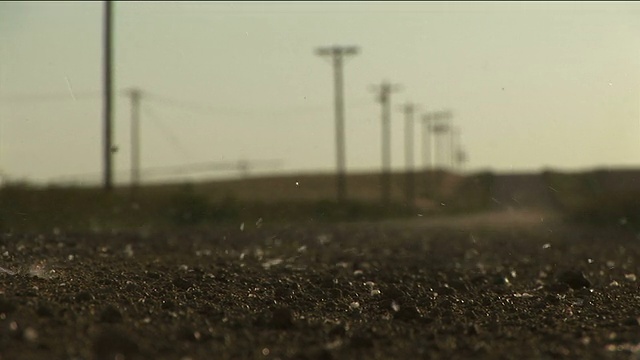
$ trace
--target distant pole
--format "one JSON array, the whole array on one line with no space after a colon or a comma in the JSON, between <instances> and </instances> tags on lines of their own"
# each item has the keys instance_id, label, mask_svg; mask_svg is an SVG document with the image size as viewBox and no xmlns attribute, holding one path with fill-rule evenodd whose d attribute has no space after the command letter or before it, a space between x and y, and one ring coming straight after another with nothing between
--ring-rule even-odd
<instances>
[{"instance_id":1,"label":"distant pole","mask_svg":"<svg viewBox=\"0 0 640 360\"><path fill-rule=\"evenodd\" d=\"M435 155L436 163L434 167L441 166L445 169L447 160L446 156L443 151L444 150L442 135L450 131L450 125L448 121L451 117L451 113L448 111L440 111L433 114L433 119L435 123L432 127L432 130L435 135L435 149L436 153Z\"/></svg>"},{"instance_id":2,"label":"distant pole","mask_svg":"<svg viewBox=\"0 0 640 360\"><path fill-rule=\"evenodd\" d=\"M434 125L433 129L435 137L435 162L434 167L438 170L444 170L443 151L443 144L441 135L445 133L448 129L447 125L442 123Z\"/></svg>"},{"instance_id":3,"label":"distant pole","mask_svg":"<svg viewBox=\"0 0 640 360\"><path fill-rule=\"evenodd\" d=\"M405 183L406 187L406 196L407 204L411 206L415 205L415 194L414 161L413 157L414 153L413 131L414 127L414 113L416 105L412 103L407 103L403 105L402 109L405 115L405 151L406 173Z\"/></svg>"},{"instance_id":4,"label":"distant pole","mask_svg":"<svg viewBox=\"0 0 640 360\"><path fill-rule=\"evenodd\" d=\"M343 82L343 57L350 55L354 55L358 53L358 48L354 46L344 47L335 46L320 48L315 52L320 56L331 56L333 60L334 79L335 109L336 137L337 182L337 201L343 203L347 198L346 181L345 137L344 126L344 105Z\"/></svg>"},{"instance_id":5,"label":"distant pole","mask_svg":"<svg viewBox=\"0 0 640 360\"><path fill-rule=\"evenodd\" d=\"M424 180L425 187L424 191L427 196L430 196L431 192L432 163L432 127L433 113L429 112L422 115L422 151L424 171L425 175Z\"/></svg>"},{"instance_id":6,"label":"distant pole","mask_svg":"<svg viewBox=\"0 0 640 360\"><path fill-rule=\"evenodd\" d=\"M467 155L466 151L461 147L459 147L456 160L460 171L464 171L464 165L468 158Z\"/></svg>"},{"instance_id":7,"label":"distant pole","mask_svg":"<svg viewBox=\"0 0 640 360\"><path fill-rule=\"evenodd\" d=\"M454 160L455 166L458 171L463 171L463 165L466 160L466 154L461 144L461 132L459 128L456 128L454 132L455 136L455 148L454 146L455 151Z\"/></svg>"},{"instance_id":8,"label":"distant pole","mask_svg":"<svg viewBox=\"0 0 640 360\"><path fill-rule=\"evenodd\" d=\"M250 165L248 161L244 160L239 160L237 165L240 176L242 179L246 179L249 177L249 173Z\"/></svg>"},{"instance_id":9,"label":"distant pole","mask_svg":"<svg viewBox=\"0 0 640 360\"><path fill-rule=\"evenodd\" d=\"M457 164L456 159L458 146L457 143L457 138L459 135L459 129L457 128L452 128L450 132L450 161L452 170L457 170Z\"/></svg>"},{"instance_id":10,"label":"distant pole","mask_svg":"<svg viewBox=\"0 0 640 360\"><path fill-rule=\"evenodd\" d=\"M373 90L379 91L378 100L381 104L382 132L382 163L381 184L382 200L383 204L387 205L390 203L391 193L391 149L390 104L390 96L393 91L396 91L400 88L396 85L393 85L387 82L383 82Z\"/></svg>"},{"instance_id":11,"label":"distant pole","mask_svg":"<svg viewBox=\"0 0 640 360\"><path fill-rule=\"evenodd\" d=\"M131 104L131 179L131 186L133 192L139 187L141 178L140 175L140 105L142 94L141 90L133 88L129 92Z\"/></svg>"},{"instance_id":12,"label":"distant pole","mask_svg":"<svg viewBox=\"0 0 640 360\"><path fill-rule=\"evenodd\" d=\"M431 138L431 133L432 127L431 123L433 118L433 113L427 113L423 115L422 130L422 143L423 147L422 151L423 157L423 164L425 171L429 171L432 166Z\"/></svg>"},{"instance_id":13,"label":"distant pole","mask_svg":"<svg viewBox=\"0 0 640 360\"><path fill-rule=\"evenodd\" d=\"M113 149L112 136L113 131L112 120L112 112L113 108L112 99L112 60L113 56L112 49L112 11L113 5L111 0L105 1L104 16L104 75L104 107L103 111L104 129L104 147L103 151L104 161L104 190L108 192L112 191L113 185L112 156Z\"/></svg>"}]
</instances>

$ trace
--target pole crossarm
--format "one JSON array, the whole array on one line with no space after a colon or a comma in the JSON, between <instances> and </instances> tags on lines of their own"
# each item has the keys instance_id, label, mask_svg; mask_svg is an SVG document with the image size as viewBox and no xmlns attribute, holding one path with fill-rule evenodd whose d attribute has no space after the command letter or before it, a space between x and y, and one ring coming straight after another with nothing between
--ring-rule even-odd
<instances>
[{"instance_id":1,"label":"pole crossarm","mask_svg":"<svg viewBox=\"0 0 640 360\"><path fill-rule=\"evenodd\" d=\"M336 56L353 55L357 55L359 52L359 48L356 46L332 46L330 47L322 47L317 49L316 54L320 56Z\"/></svg>"}]
</instances>

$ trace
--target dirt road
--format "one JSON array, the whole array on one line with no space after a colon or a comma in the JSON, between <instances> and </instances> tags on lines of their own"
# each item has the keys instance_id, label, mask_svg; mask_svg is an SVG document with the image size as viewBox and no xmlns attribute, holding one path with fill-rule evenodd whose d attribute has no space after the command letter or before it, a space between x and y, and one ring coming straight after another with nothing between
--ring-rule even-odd
<instances>
[{"instance_id":1,"label":"dirt road","mask_svg":"<svg viewBox=\"0 0 640 360\"><path fill-rule=\"evenodd\" d=\"M548 232L538 213L504 212L444 220L417 219L408 223L322 225L298 224L286 227L185 229L161 233L144 232L112 233L0 234L1 267L0 274L0 359L380 359L419 358L440 359L629 359L640 355L640 300L636 278L640 273L640 245L633 234L603 229L569 229L558 225Z\"/></svg>"},{"instance_id":2,"label":"dirt road","mask_svg":"<svg viewBox=\"0 0 640 360\"><path fill-rule=\"evenodd\" d=\"M515 209L511 208L506 210L495 210L486 212L448 216L424 217L417 213L415 218L409 220L385 221L380 223L392 227L441 228L462 229L481 228L496 229L519 228L552 228L562 225L562 220L560 212L547 209Z\"/></svg>"}]
</instances>

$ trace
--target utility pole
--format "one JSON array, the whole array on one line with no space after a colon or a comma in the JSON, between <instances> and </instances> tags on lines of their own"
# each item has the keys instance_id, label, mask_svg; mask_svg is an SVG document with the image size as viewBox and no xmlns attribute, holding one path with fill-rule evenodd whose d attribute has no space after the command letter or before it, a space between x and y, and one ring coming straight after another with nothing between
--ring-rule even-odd
<instances>
[{"instance_id":1,"label":"utility pole","mask_svg":"<svg viewBox=\"0 0 640 360\"><path fill-rule=\"evenodd\" d=\"M424 191L426 196L431 196L433 170L432 151L432 122L434 117L432 112L429 112L422 115L422 147L423 163L425 176L424 181L425 187Z\"/></svg>"},{"instance_id":2,"label":"utility pole","mask_svg":"<svg viewBox=\"0 0 640 360\"><path fill-rule=\"evenodd\" d=\"M461 172L462 171L464 170L464 165L468 158L466 151L461 147L459 147L456 157L456 161Z\"/></svg>"},{"instance_id":3,"label":"utility pole","mask_svg":"<svg viewBox=\"0 0 640 360\"><path fill-rule=\"evenodd\" d=\"M459 128L455 128L453 134L455 135L452 141L456 142L452 149L455 149L455 152L453 160L455 167L458 171L463 171L463 165L467 159L467 155L461 144L461 138L460 133L461 133Z\"/></svg>"},{"instance_id":4,"label":"utility pole","mask_svg":"<svg viewBox=\"0 0 640 360\"><path fill-rule=\"evenodd\" d=\"M443 154L443 149L444 151L441 134L442 135L446 133L450 131L450 125L448 121L451 117L451 111L440 111L433 114L433 121L436 123L432 125L432 130L435 135L435 152L436 150L435 159L436 163L435 165L436 169L439 164L444 167L445 166L446 158Z\"/></svg>"},{"instance_id":5,"label":"utility pole","mask_svg":"<svg viewBox=\"0 0 640 360\"><path fill-rule=\"evenodd\" d=\"M405 151L406 173L405 183L406 187L406 196L407 204L411 206L415 205L415 190L414 157L413 159L414 151L414 138L413 134L414 124L414 112L416 108L415 104L408 102L401 107L405 115Z\"/></svg>"},{"instance_id":6,"label":"utility pole","mask_svg":"<svg viewBox=\"0 0 640 360\"><path fill-rule=\"evenodd\" d=\"M325 47L317 49L316 53L320 56L331 56L333 61L334 78L335 108L336 138L337 181L337 198L338 202L342 203L347 199L346 180L345 137L344 124L344 105L343 82L343 61L344 57L357 54L359 50L356 46L351 46L343 47L337 46Z\"/></svg>"},{"instance_id":7,"label":"utility pole","mask_svg":"<svg viewBox=\"0 0 640 360\"><path fill-rule=\"evenodd\" d=\"M141 89L134 88L128 91L128 95L130 96L131 108L131 183L131 189L133 193L139 186L140 182L140 105L142 94Z\"/></svg>"},{"instance_id":8,"label":"utility pole","mask_svg":"<svg viewBox=\"0 0 640 360\"><path fill-rule=\"evenodd\" d=\"M449 125L440 121L451 119L451 111L437 111L435 112L430 112L423 115L422 120L423 131L422 134L424 161L425 170L427 174L427 183L426 194L433 195L432 189L436 186L436 171L441 156L442 150L441 140L439 135L444 132L448 131ZM433 136L434 138L434 148L432 153L431 145Z\"/></svg>"},{"instance_id":9,"label":"utility pole","mask_svg":"<svg viewBox=\"0 0 640 360\"><path fill-rule=\"evenodd\" d=\"M383 204L387 205L390 203L391 193L391 146L390 107L390 96L393 91L399 90L399 85L393 85L385 81L372 89L375 91L379 91L378 100L381 104L382 132L382 167L381 182L382 200Z\"/></svg>"},{"instance_id":10,"label":"utility pole","mask_svg":"<svg viewBox=\"0 0 640 360\"><path fill-rule=\"evenodd\" d=\"M108 192L112 192L113 184L112 156L115 149L112 142L113 127L112 124L113 119L112 88L112 61L113 57L112 48L112 10L113 8L112 1L108 0L104 2L104 55L104 80L104 107L103 111L104 131L103 137L104 141L104 147L103 152L104 160L104 190Z\"/></svg>"},{"instance_id":11,"label":"utility pole","mask_svg":"<svg viewBox=\"0 0 640 360\"><path fill-rule=\"evenodd\" d=\"M444 162L442 135L449 131L449 126L445 123L438 123L433 125L433 131L435 135L435 168L439 170L444 170L445 165Z\"/></svg>"},{"instance_id":12,"label":"utility pole","mask_svg":"<svg viewBox=\"0 0 640 360\"><path fill-rule=\"evenodd\" d=\"M422 118L422 142L423 150L422 148L423 160L423 164L425 171L431 170L432 164L431 139L432 122L433 118L433 113L425 113Z\"/></svg>"},{"instance_id":13,"label":"utility pole","mask_svg":"<svg viewBox=\"0 0 640 360\"><path fill-rule=\"evenodd\" d=\"M460 132L459 128L456 127L452 127L450 133L450 161L452 170L457 170L457 162L456 160L458 152L458 140Z\"/></svg>"}]
</instances>

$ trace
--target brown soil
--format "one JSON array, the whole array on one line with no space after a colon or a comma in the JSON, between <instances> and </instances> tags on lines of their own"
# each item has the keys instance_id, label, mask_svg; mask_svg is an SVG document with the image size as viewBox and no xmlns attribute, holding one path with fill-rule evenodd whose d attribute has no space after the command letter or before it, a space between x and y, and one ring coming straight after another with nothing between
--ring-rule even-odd
<instances>
[{"instance_id":1,"label":"brown soil","mask_svg":"<svg viewBox=\"0 0 640 360\"><path fill-rule=\"evenodd\" d=\"M636 275L640 275L640 244L632 232L564 226L558 221L537 221L538 213L504 213L456 219L343 225L300 224L292 226L247 225L241 228L184 229L165 233L145 232L22 234L0 235L0 359L460 359L477 358L500 359L628 359L640 353L640 299Z\"/></svg>"}]
</instances>

